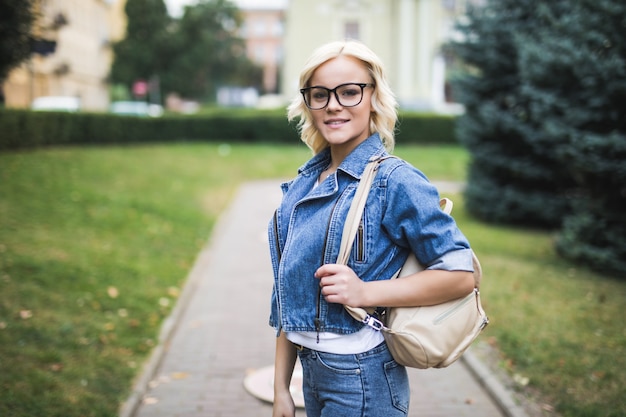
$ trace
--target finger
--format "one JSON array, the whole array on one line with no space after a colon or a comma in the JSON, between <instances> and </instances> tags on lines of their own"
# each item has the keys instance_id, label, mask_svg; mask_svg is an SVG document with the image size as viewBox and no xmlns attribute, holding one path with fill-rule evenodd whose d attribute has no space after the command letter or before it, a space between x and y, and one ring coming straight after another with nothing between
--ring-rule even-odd
<instances>
[{"instance_id":1,"label":"finger","mask_svg":"<svg viewBox=\"0 0 626 417\"><path fill-rule=\"evenodd\" d=\"M338 295L332 286L326 286L321 289L321 293L325 298L328 301L330 301L330 298L335 296Z\"/></svg>"},{"instance_id":2,"label":"finger","mask_svg":"<svg viewBox=\"0 0 626 417\"><path fill-rule=\"evenodd\" d=\"M341 271L342 266L344 265L332 264L324 264L317 269L315 273L315 277L320 278L325 276L334 275Z\"/></svg>"},{"instance_id":3,"label":"finger","mask_svg":"<svg viewBox=\"0 0 626 417\"><path fill-rule=\"evenodd\" d=\"M323 287L328 287L334 284L334 283L331 277L329 276L325 276L321 278L320 279L320 287L325 288Z\"/></svg>"}]
</instances>

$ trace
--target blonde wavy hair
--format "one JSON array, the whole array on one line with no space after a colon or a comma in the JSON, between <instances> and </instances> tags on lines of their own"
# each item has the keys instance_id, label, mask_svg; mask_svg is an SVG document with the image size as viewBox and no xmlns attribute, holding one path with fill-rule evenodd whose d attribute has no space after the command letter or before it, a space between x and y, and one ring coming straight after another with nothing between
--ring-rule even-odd
<instances>
[{"instance_id":1,"label":"blonde wavy hair","mask_svg":"<svg viewBox=\"0 0 626 417\"><path fill-rule=\"evenodd\" d=\"M386 78L382 62L375 53L362 43L354 40L332 42L324 45L315 50L306 63L300 75L299 84L300 88L308 87L310 80L317 68L326 62L339 56L353 57L361 61L368 71L375 86L371 99L373 111L370 117L370 132L379 134L385 147L390 153L393 149L395 144L394 132L397 119L397 110L398 104ZM311 111L305 104L302 96L298 94L287 108L288 121L300 118L297 126L300 134L301 140L316 154L329 146L324 138L313 124Z\"/></svg>"}]
</instances>

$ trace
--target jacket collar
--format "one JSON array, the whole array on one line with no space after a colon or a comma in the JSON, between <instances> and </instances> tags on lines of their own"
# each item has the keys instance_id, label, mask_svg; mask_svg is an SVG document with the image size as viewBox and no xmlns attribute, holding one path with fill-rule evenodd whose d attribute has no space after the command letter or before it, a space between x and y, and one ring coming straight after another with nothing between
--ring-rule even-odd
<instances>
[{"instance_id":1,"label":"jacket collar","mask_svg":"<svg viewBox=\"0 0 626 417\"><path fill-rule=\"evenodd\" d=\"M357 146L342 162L338 169L346 173L356 179L360 179L365 167L367 161L374 160L379 158L387 153L381 140L378 133L374 133L364 141ZM299 174L306 175L319 175L319 172L327 167L330 162L330 148L325 148L306 163L298 170Z\"/></svg>"}]
</instances>

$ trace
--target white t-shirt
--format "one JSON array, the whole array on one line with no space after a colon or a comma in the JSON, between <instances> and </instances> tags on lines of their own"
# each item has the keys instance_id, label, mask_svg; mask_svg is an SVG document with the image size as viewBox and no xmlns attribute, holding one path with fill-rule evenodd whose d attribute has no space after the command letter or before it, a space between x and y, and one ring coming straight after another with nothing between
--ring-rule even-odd
<instances>
[{"instance_id":1,"label":"white t-shirt","mask_svg":"<svg viewBox=\"0 0 626 417\"><path fill-rule=\"evenodd\" d=\"M357 332L345 335L326 332L319 332L319 344L318 341L318 332L286 332L286 338L295 344L303 346L310 349L323 352L338 354L356 354L366 352L374 348L384 341L383 333L368 326L366 326Z\"/></svg>"}]
</instances>

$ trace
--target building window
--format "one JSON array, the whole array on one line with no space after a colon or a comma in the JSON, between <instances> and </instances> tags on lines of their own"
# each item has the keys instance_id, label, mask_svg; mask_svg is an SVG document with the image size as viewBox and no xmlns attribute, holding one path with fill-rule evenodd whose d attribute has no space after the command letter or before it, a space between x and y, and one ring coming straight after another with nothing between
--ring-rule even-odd
<instances>
[{"instance_id":1,"label":"building window","mask_svg":"<svg viewBox=\"0 0 626 417\"><path fill-rule=\"evenodd\" d=\"M264 20L259 19L254 22L254 34L255 36L260 37L265 36L266 32L266 24Z\"/></svg>"},{"instance_id":2,"label":"building window","mask_svg":"<svg viewBox=\"0 0 626 417\"><path fill-rule=\"evenodd\" d=\"M344 37L347 39L359 40L360 39L359 28L359 23L357 22L346 22L344 26Z\"/></svg>"},{"instance_id":3,"label":"building window","mask_svg":"<svg viewBox=\"0 0 626 417\"><path fill-rule=\"evenodd\" d=\"M273 22L272 28L272 32L273 36L277 37L281 37L283 35L284 31L283 22L279 20L277 20Z\"/></svg>"},{"instance_id":4,"label":"building window","mask_svg":"<svg viewBox=\"0 0 626 417\"><path fill-rule=\"evenodd\" d=\"M275 48L275 62L282 62L283 60L283 50L282 46L278 45Z\"/></svg>"},{"instance_id":5,"label":"building window","mask_svg":"<svg viewBox=\"0 0 626 417\"><path fill-rule=\"evenodd\" d=\"M259 44L254 47L254 61L258 63L264 63L265 61L265 46L261 44Z\"/></svg>"},{"instance_id":6,"label":"building window","mask_svg":"<svg viewBox=\"0 0 626 417\"><path fill-rule=\"evenodd\" d=\"M446 8L448 10L453 12L456 11L457 3L456 5L456 0L444 0L442 1L444 8Z\"/></svg>"}]
</instances>

